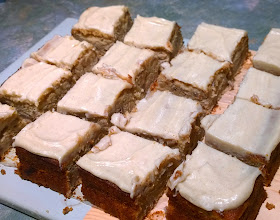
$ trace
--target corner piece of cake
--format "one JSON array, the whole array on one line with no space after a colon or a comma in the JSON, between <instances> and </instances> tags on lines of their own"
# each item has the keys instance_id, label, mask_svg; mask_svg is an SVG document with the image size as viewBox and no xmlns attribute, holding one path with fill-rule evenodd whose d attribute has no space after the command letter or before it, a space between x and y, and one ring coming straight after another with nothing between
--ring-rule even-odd
<instances>
[{"instance_id":1,"label":"corner piece of cake","mask_svg":"<svg viewBox=\"0 0 280 220\"><path fill-rule=\"evenodd\" d=\"M132 46L127 45L119 41L112 46L93 68L92 72L96 74L100 74L106 78L116 78L124 80L131 84L136 90L140 94L139 98L143 97L150 86L156 79L159 73L159 63L157 58L154 52L150 50L137 48Z\"/></svg>"},{"instance_id":2,"label":"corner piece of cake","mask_svg":"<svg viewBox=\"0 0 280 220\"><path fill-rule=\"evenodd\" d=\"M176 22L167 20L162 18L154 17L143 17L138 14L135 19L132 27L125 37L124 39L124 43L131 45L136 47L149 49L154 50L157 54L161 62L168 61L175 57L180 50L183 45L183 40L179 26Z\"/></svg>"},{"instance_id":3,"label":"corner piece of cake","mask_svg":"<svg viewBox=\"0 0 280 220\"><path fill-rule=\"evenodd\" d=\"M252 67L248 71L245 77L240 86L239 92L237 94L237 98L244 99L250 101L268 108L279 110L280 110L280 92L279 88L280 82L280 76L276 76L263 71L258 70Z\"/></svg>"},{"instance_id":4,"label":"corner piece of cake","mask_svg":"<svg viewBox=\"0 0 280 220\"><path fill-rule=\"evenodd\" d=\"M37 62L39 63L32 64L20 69L4 82L4 83L0 88L0 102L8 104L16 108L19 114L23 117L33 121L43 113L56 107L57 103L66 93L74 84L72 77L73 76L71 72L43 62Z\"/></svg>"},{"instance_id":5,"label":"corner piece of cake","mask_svg":"<svg viewBox=\"0 0 280 220\"><path fill-rule=\"evenodd\" d=\"M250 165L258 167L262 170L263 175L265 179L265 184L269 185L275 174L280 164L280 159L279 155L280 149L280 111L266 108L249 101L237 98L233 104L211 124L210 123L208 128L205 128L205 141L207 145L237 157L237 158Z\"/></svg>"},{"instance_id":6,"label":"corner piece of cake","mask_svg":"<svg viewBox=\"0 0 280 220\"><path fill-rule=\"evenodd\" d=\"M16 109L10 106L3 104L0 103L0 161L2 160L12 145L13 139L14 136L26 125L25 121L21 119L17 113Z\"/></svg>"},{"instance_id":7,"label":"corner piece of cake","mask_svg":"<svg viewBox=\"0 0 280 220\"><path fill-rule=\"evenodd\" d=\"M15 138L13 145L16 149L16 152L20 162L18 169L20 177L31 182L47 187L64 195L69 198L72 192L78 184L80 184L77 167L75 163L78 159L94 146L94 144L98 141L100 130L100 126L94 123L83 120L73 116L65 115L54 112L47 112L35 121L29 124L21 130Z\"/></svg>"},{"instance_id":8,"label":"corner piece of cake","mask_svg":"<svg viewBox=\"0 0 280 220\"><path fill-rule=\"evenodd\" d=\"M71 36L66 36L62 37L58 35L56 35L36 52L31 53L31 57L38 61L44 62L50 64L55 65L60 68L71 71L73 74L74 79L78 80L77 79L87 71L88 71L97 63L98 59L92 45L85 41L81 42L75 39Z\"/></svg>"},{"instance_id":9,"label":"corner piece of cake","mask_svg":"<svg viewBox=\"0 0 280 220\"><path fill-rule=\"evenodd\" d=\"M253 66L257 69L279 76L280 76L280 62L279 58L280 48L280 29L274 28L272 28L266 37L263 43L262 43L253 59Z\"/></svg>"},{"instance_id":10,"label":"corner piece of cake","mask_svg":"<svg viewBox=\"0 0 280 220\"><path fill-rule=\"evenodd\" d=\"M154 140L173 148L178 148L183 155L191 152L195 148L197 141L201 139L203 135L199 126L200 124L200 119L203 114L202 106L196 101L177 96L167 91L152 91L143 99L139 101L134 110L128 114L124 114L116 113L112 115L111 121L113 124L124 130L152 140Z\"/></svg>"},{"instance_id":11,"label":"corner piece of cake","mask_svg":"<svg viewBox=\"0 0 280 220\"><path fill-rule=\"evenodd\" d=\"M78 80L74 87L70 89L66 95L58 102L57 107L57 111L61 113L69 114L84 118L90 121L97 122L104 129L108 129L109 127L111 115L116 112L125 112L131 110L135 105L135 99L131 84L123 80L119 79L108 79L96 74L90 73L86 73Z\"/></svg>"},{"instance_id":12,"label":"corner piece of cake","mask_svg":"<svg viewBox=\"0 0 280 220\"><path fill-rule=\"evenodd\" d=\"M260 208L267 196L262 183L263 177L259 174L261 173L258 168L250 166L231 156L218 151L200 142L191 155L187 155L186 160L175 170L168 183L169 189L167 195L169 199L166 216L168 220L185 220L189 219L210 220L229 220L248 219L252 220L256 218Z\"/></svg>"},{"instance_id":13,"label":"corner piece of cake","mask_svg":"<svg viewBox=\"0 0 280 220\"><path fill-rule=\"evenodd\" d=\"M223 90L227 87L228 83L227 77L230 73L231 69L230 63L226 61L222 62L216 60L211 57L206 55L203 53L198 53L194 52L184 51L184 52L175 57L171 62L170 67L165 68L161 73L157 81L160 89L163 90L168 90L177 95L199 101L204 108L209 111L214 107L217 101L222 94Z\"/></svg>"},{"instance_id":14,"label":"corner piece of cake","mask_svg":"<svg viewBox=\"0 0 280 220\"><path fill-rule=\"evenodd\" d=\"M120 131L116 128L112 127L108 136L106 136L90 151L77 162L82 180L82 190L84 197L94 205L102 209L106 212L123 220L135 219L142 220L155 205L165 190L167 181L175 169L179 165L180 155L178 149L173 149L153 141L147 140L129 133Z\"/></svg>"},{"instance_id":15,"label":"corner piece of cake","mask_svg":"<svg viewBox=\"0 0 280 220\"><path fill-rule=\"evenodd\" d=\"M96 50L99 56L104 55L107 50L117 41L123 41L125 35L131 27L133 22L130 15L129 10L126 6L120 5L104 7L91 7L84 11L81 15L77 24L74 25L71 32L74 37L78 40L82 41L86 41L92 44Z\"/></svg>"},{"instance_id":16,"label":"corner piece of cake","mask_svg":"<svg viewBox=\"0 0 280 220\"><path fill-rule=\"evenodd\" d=\"M232 65L232 74L228 76L230 78L234 77L238 72L238 71L247 57L248 55L248 35L246 31L241 29L229 28L208 24L201 23L197 28L194 34L188 43L188 49L191 51L195 51L202 52L220 61L229 61Z\"/></svg>"}]
</instances>

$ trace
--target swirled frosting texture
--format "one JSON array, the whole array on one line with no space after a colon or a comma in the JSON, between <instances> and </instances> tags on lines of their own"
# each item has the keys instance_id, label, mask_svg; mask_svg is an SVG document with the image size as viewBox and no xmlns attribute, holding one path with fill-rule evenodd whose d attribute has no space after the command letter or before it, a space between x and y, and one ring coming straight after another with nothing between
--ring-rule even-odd
<instances>
[{"instance_id":1,"label":"swirled frosting texture","mask_svg":"<svg viewBox=\"0 0 280 220\"><path fill-rule=\"evenodd\" d=\"M258 168L250 166L233 157L216 150L208 146L201 142L198 145L191 155L187 155L186 160L175 171L168 183L169 187L173 190L175 188L180 194L184 198L195 205L205 210L210 211L215 210L220 211L232 209L236 208L243 204L249 197L252 193L256 178L261 174Z\"/></svg>"}]
</instances>

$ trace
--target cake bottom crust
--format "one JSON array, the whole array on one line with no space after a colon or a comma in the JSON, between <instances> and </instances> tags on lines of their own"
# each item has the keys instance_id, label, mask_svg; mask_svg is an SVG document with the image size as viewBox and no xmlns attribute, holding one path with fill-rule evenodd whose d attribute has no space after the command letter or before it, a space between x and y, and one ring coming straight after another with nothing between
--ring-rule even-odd
<instances>
[{"instance_id":1,"label":"cake bottom crust","mask_svg":"<svg viewBox=\"0 0 280 220\"><path fill-rule=\"evenodd\" d=\"M167 196L169 197L169 201L167 209L167 220L211 220L251 220L255 219L258 214L260 207L267 197L267 195L263 187L263 177L259 176L256 181L251 196L240 206L234 209L221 211L207 211L199 207L198 207L184 199L179 193L174 197L174 191L168 190Z\"/></svg>"},{"instance_id":2,"label":"cake bottom crust","mask_svg":"<svg viewBox=\"0 0 280 220\"><path fill-rule=\"evenodd\" d=\"M94 205L102 209L106 212L112 215L117 217L122 220L140 219L144 219L150 210L152 210L155 205L164 192L166 188L166 184L169 178L179 163L179 161L174 159L170 159L165 162L161 164L159 170L166 171L156 177L154 182L150 182L139 195L134 198L130 198L130 194L122 191L119 187L113 183L106 180L101 179L84 170L79 167L79 171L82 181L82 191L86 199ZM172 162L171 166L167 165Z\"/></svg>"}]
</instances>

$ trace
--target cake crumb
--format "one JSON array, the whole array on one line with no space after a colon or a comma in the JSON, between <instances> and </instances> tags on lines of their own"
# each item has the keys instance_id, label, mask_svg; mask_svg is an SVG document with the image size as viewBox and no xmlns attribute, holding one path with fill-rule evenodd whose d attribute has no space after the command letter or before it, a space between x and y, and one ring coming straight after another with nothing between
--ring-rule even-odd
<instances>
[{"instance_id":1,"label":"cake crumb","mask_svg":"<svg viewBox=\"0 0 280 220\"><path fill-rule=\"evenodd\" d=\"M83 201L83 198L80 196L78 196L75 198L81 201Z\"/></svg>"},{"instance_id":2,"label":"cake crumb","mask_svg":"<svg viewBox=\"0 0 280 220\"><path fill-rule=\"evenodd\" d=\"M14 169L14 174L20 175L19 174L19 170L17 168L15 171Z\"/></svg>"},{"instance_id":3,"label":"cake crumb","mask_svg":"<svg viewBox=\"0 0 280 220\"><path fill-rule=\"evenodd\" d=\"M3 169L1 169L1 173L2 175L6 175L6 171Z\"/></svg>"},{"instance_id":4,"label":"cake crumb","mask_svg":"<svg viewBox=\"0 0 280 220\"><path fill-rule=\"evenodd\" d=\"M266 208L269 210L275 209L275 205L271 203L266 202L268 203L266 203Z\"/></svg>"},{"instance_id":5,"label":"cake crumb","mask_svg":"<svg viewBox=\"0 0 280 220\"><path fill-rule=\"evenodd\" d=\"M164 211L160 210L153 212L148 215L146 220L163 220L165 218L165 214Z\"/></svg>"},{"instance_id":6,"label":"cake crumb","mask_svg":"<svg viewBox=\"0 0 280 220\"><path fill-rule=\"evenodd\" d=\"M174 180L175 180L179 177L182 176L182 171L178 170L177 170L174 176Z\"/></svg>"},{"instance_id":7,"label":"cake crumb","mask_svg":"<svg viewBox=\"0 0 280 220\"><path fill-rule=\"evenodd\" d=\"M63 210L63 214L65 215L69 213L69 212L74 210L72 209L74 208L66 206Z\"/></svg>"}]
</instances>

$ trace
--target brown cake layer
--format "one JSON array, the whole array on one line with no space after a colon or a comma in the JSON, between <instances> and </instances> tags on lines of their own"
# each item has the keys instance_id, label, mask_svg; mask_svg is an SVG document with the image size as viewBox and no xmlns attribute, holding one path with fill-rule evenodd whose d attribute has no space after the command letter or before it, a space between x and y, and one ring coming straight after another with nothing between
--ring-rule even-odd
<instances>
[{"instance_id":1,"label":"brown cake layer","mask_svg":"<svg viewBox=\"0 0 280 220\"><path fill-rule=\"evenodd\" d=\"M72 192L80 182L80 178L79 178L77 166L75 165L67 167L60 167L58 161L54 159L44 157L33 154L22 148L16 146L16 153L19 158L20 162L18 168L19 174L22 179L28 180L39 185L49 188L62 194L66 197L69 198Z\"/></svg>"},{"instance_id":2,"label":"brown cake layer","mask_svg":"<svg viewBox=\"0 0 280 220\"><path fill-rule=\"evenodd\" d=\"M267 195L263 187L263 177L259 176L256 181L251 196L240 206L234 209L221 211L207 211L196 206L184 199L179 193L174 197L175 193L169 189L167 195L169 197L169 201L167 209L167 219L174 220L239 220L237 219L244 220L251 220L255 219L258 214L260 207L267 197Z\"/></svg>"},{"instance_id":3,"label":"brown cake layer","mask_svg":"<svg viewBox=\"0 0 280 220\"><path fill-rule=\"evenodd\" d=\"M173 158L166 161L160 165L159 170L166 170L163 174L159 174L155 177L155 181L151 183L143 189L142 193L134 198L130 198L130 194L123 191L115 184L106 180L101 179L84 170L79 167L79 171L82 181L82 191L86 199L106 212L112 215L117 217L122 220L143 219L154 206L157 202L164 192L166 188L166 183L176 167L180 163ZM166 166L172 161L172 166Z\"/></svg>"}]
</instances>

